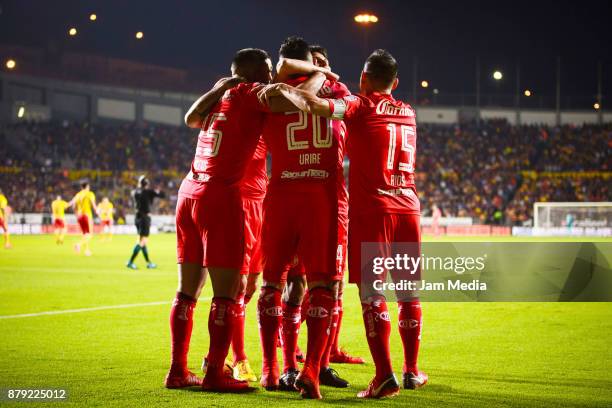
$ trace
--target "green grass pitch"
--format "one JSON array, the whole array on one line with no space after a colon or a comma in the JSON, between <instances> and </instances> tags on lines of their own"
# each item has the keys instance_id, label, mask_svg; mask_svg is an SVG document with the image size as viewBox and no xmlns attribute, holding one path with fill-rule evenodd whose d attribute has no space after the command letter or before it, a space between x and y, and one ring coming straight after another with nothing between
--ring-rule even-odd
<instances>
[{"instance_id":1,"label":"green grass pitch","mask_svg":"<svg viewBox=\"0 0 612 408\"><path fill-rule=\"evenodd\" d=\"M14 236L12 250L0 250L0 351L0 388L68 388L69 401L56 404L114 407L143 406L201 407L206 406L284 406L313 403L301 401L297 393L267 392L261 389L245 395L225 395L194 390L166 390L162 383L169 364L169 310L176 286L174 235L153 235L149 250L159 269L147 270L141 257L138 271L127 270L124 265L134 242L134 237L116 236L111 243L100 242L99 236L94 238L91 258L75 255L71 248L77 237L68 237L65 246L56 246L51 236ZM379 406L451 407L490 406L525 407L554 406L612 406L612 303L428 303L423 305L424 321L420 367L430 375L430 385L418 391L403 391L394 399L366 402L355 399L356 392L366 387L373 374L372 362L362 366L335 365L340 374L351 381L351 388L339 390L323 387L324 404L330 406L375 404ZM370 359L364 334L355 286L348 286L345 295L345 311L340 343L350 352ZM206 322L211 292L208 284L197 307L190 356L190 368L197 373L208 344ZM261 362L254 301L248 306L246 343L252 366L259 372ZM12 315L129 304L165 302L161 304L6 319ZM394 368L400 374L402 359L398 332L394 330L392 340ZM24 403L2 401L1 405L18 406ZM392 318L396 321L396 308L392 306ZM299 343L304 346L305 328ZM28 407L44 403L28 403Z\"/></svg>"}]
</instances>

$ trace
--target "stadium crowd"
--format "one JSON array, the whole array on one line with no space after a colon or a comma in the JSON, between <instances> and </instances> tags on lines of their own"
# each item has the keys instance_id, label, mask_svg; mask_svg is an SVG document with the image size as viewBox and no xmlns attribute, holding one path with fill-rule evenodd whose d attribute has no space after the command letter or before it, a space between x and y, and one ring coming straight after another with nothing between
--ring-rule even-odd
<instances>
[{"instance_id":1,"label":"stadium crowd","mask_svg":"<svg viewBox=\"0 0 612 408\"><path fill-rule=\"evenodd\" d=\"M504 121L486 121L452 126L432 125L419 125L417 161L417 185L424 215L429 215L433 204L438 204L444 216L472 216L478 223L520 225L531 219L534 201L612 201L609 182L604 173L611 169L612 127L589 126L572 127L513 126ZM99 198L106 196L116 205L118 220L131 210L130 193L140 172L146 172L155 185L169 192L169 200L160 200L156 213L173 214L178 186L191 161L197 135L190 129L165 126L125 124L121 125L64 122L10 124L0 128L0 185L15 212L48 212L50 203L57 193L69 198L75 193L79 179L88 178ZM590 172L587 177L576 172Z\"/></svg>"}]
</instances>

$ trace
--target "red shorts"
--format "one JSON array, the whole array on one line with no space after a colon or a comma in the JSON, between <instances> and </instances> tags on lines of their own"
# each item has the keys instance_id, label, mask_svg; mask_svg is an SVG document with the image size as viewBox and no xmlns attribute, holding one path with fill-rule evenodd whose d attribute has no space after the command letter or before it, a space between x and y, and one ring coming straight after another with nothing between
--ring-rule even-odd
<instances>
[{"instance_id":1,"label":"red shorts","mask_svg":"<svg viewBox=\"0 0 612 408\"><path fill-rule=\"evenodd\" d=\"M305 275L305 269L303 263L296 259L295 260L288 268L287 276L288 278L292 278L301 276Z\"/></svg>"},{"instance_id":2,"label":"red shorts","mask_svg":"<svg viewBox=\"0 0 612 408\"><path fill-rule=\"evenodd\" d=\"M63 219L57 218L55 218L53 224L55 228L65 228L65 223Z\"/></svg>"},{"instance_id":3,"label":"red shorts","mask_svg":"<svg viewBox=\"0 0 612 408\"><path fill-rule=\"evenodd\" d=\"M87 234L90 233L90 225L89 218L88 216L83 214L83 215L78 216L77 221L80 227L83 234Z\"/></svg>"},{"instance_id":4,"label":"red shorts","mask_svg":"<svg viewBox=\"0 0 612 408\"><path fill-rule=\"evenodd\" d=\"M111 226L112 224L112 220L101 220L101 226Z\"/></svg>"},{"instance_id":5,"label":"red shorts","mask_svg":"<svg viewBox=\"0 0 612 408\"><path fill-rule=\"evenodd\" d=\"M207 191L199 198L190 198L180 194L177 202L176 213L177 243L177 260L178 264L187 263L196 263L206 267L213 267L239 269L243 273L247 272L243 269L244 257L245 218L242 200L239 190L217 187L207 187Z\"/></svg>"},{"instance_id":6,"label":"red shorts","mask_svg":"<svg viewBox=\"0 0 612 408\"><path fill-rule=\"evenodd\" d=\"M338 219L338 244L336 256L336 263L337 271L343 276L346 269L346 263L348 240L348 220L346 216L340 216ZM303 263L296 258L289 268L287 275L290 278L304 275L305 271Z\"/></svg>"},{"instance_id":7,"label":"red shorts","mask_svg":"<svg viewBox=\"0 0 612 408\"><path fill-rule=\"evenodd\" d=\"M415 252L409 255L415 257L420 256L420 245L421 240L420 227L420 216L417 214L369 214L350 218L350 224L348 248L349 272L349 282L359 284L363 282L362 278L367 279L372 278L367 276L362 276L362 243L380 243L379 252L375 256L389 256L387 252L388 246L383 244L398 243L404 243L415 244L407 246L414 248ZM368 272L373 275L373 271Z\"/></svg>"},{"instance_id":8,"label":"red shorts","mask_svg":"<svg viewBox=\"0 0 612 408\"><path fill-rule=\"evenodd\" d=\"M339 246L338 239L338 200L335 188L324 186L313 186L310 191L298 191L285 187L270 186L264 204L264 223L262 235L262 250L264 262L264 280L272 282L281 283L286 281L287 273L297 256L309 281L333 281L342 279L342 271L338 268L336 260Z\"/></svg>"},{"instance_id":9,"label":"red shorts","mask_svg":"<svg viewBox=\"0 0 612 408\"><path fill-rule=\"evenodd\" d=\"M245 198L243 201L245 220L245 252L243 269L245 273L250 273L257 274L262 272L263 266L261 252L261 235L263 212L263 200L257 199L251 199Z\"/></svg>"},{"instance_id":10,"label":"red shorts","mask_svg":"<svg viewBox=\"0 0 612 408\"><path fill-rule=\"evenodd\" d=\"M6 231L8 230L4 218L1 218L0 216L0 228L4 230L2 231Z\"/></svg>"}]
</instances>

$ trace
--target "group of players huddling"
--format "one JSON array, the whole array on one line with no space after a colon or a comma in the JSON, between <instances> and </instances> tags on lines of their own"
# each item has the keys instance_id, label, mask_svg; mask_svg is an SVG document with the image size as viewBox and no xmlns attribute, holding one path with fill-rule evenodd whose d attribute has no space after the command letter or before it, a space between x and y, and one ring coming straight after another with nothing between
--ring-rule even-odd
<instances>
[{"instance_id":1,"label":"group of players huddling","mask_svg":"<svg viewBox=\"0 0 612 408\"><path fill-rule=\"evenodd\" d=\"M281 44L274 84L271 59L264 50L250 48L237 51L231 65L232 76L222 79L192 105L185 118L187 126L200 129L194 161L179 190L176 215L179 282L171 313L172 363L164 384L169 388L200 386L207 391L238 392L249 389L248 381L256 381L244 352L244 309L254 292L258 274L264 272L257 308L263 362L260 384L267 390L298 390L304 398L321 399L320 384L341 387L349 386L328 364L332 362L363 362L338 350L337 337L342 311L342 283L348 247L349 282L358 284L367 339L377 373L367 388L357 394L361 398L379 398L398 394L400 387L392 369L389 341L391 325L384 295L362 281L361 242L420 242L419 205L414 183L416 140L415 113L410 106L390 96L397 85L397 62L386 50L376 50L367 58L360 79L360 93L353 96L330 69L324 47L310 46L300 37L290 37ZM404 348L403 387L411 390L425 385L428 377L416 368L421 331L421 307L417 297L399 301L399 330ZM213 295L208 322L210 345L203 366L205 374L202 380L187 369L187 357L193 322L193 310L208 275L212 283ZM307 349L302 370L297 369L297 340L302 313L308 327ZM345 148L350 160L348 194L344 184L343 167ZM271 180L266 175L266 153L272 154ZM233 371L225 363L231 344L234 354ZM276 349L281 344L284 367L281 376Z\"/></svg>"}]
</instances>

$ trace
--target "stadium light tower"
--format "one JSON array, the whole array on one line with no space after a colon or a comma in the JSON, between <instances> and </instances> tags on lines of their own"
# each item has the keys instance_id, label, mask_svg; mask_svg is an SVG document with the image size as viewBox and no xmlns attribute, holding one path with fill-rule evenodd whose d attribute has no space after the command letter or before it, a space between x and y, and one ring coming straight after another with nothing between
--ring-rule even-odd
<instances>
[{"instance_id":1,"label":"stadium light tower","mask_svg":"<svg viewBox=\"0 0 612 408\"><path fill-rule=\"evenodd\" d=\"M140 40L141 39L145 36L144 35L142 31L137 31L135 35L136 39Z\"/></svg>"},{"instance_id":2,"label":"stadium light tower","mask_svg":"<svg viewBox=\"0 0 612 408\"><path fill-rule=\"evenodd\" d=\"M524 95L527 97L530 97L532 94L531 90L527 89L524 91Z\"/></svg>"},{"instance_id":3,"label":"stadium light tower","mask_svg":"<svg viewBox=\"0 0 612 408\"><path fill-rule=\"evenodd\" d=\"M497 70L495 72L494 70L492 77L497 81L501 80L503 77L503 75L501 71Z\"/></svg>"},{"instance_id":4,"label":"stadium light tower","mask_svg":"<svg viewBox=\"0 0 612 408\"><path fill-rule=\"evenodd\" d=\"M89 18L90 22L91 20L92 22L97 20L97 15L95 13L91 13L93 14L90 14Z\"/></svg>"},{"instance_id":5,"label":"stadium light tower","mask_svg":"<svg viewBox=\"0 0 612 408\"><path fill-rule=\"evenodd\" d=\"M369 31L368 27L372 25L377 23L379 20L377 16L371 13L360 13L354 17L354 21L359 25L364 27L363 32L364 30L364 39L363 41L364 55L368 56L368 31Z\"/></svg>"},{"instance_id":6,"label":"stadium light tower","mask_svg":"<svg viewBox=\"0 0 612 408\"><path fill-rule=\"evenodd\" d=\"M593 107L595 110L599 110L600 108L600 104L597 102L595 102L593 106Z\"/></svg>"},{"instance_id":7,"label":"stadium light tower","mask_svg":"<svg viewBox=\"0 0 612 408\"><path fill-rule=\"evenodd\" d=\"M73 37L76 36L77 32L77 29L75 27L71 27L68 31L69 36Z\"/></svg>"},{"instance_id":8,"label":"stadium light tower","mask_svg":"<svg viewBox=\"0 0 612 408\"><path fill-rule=\"evenodd\" d=\"M16 61L13 59L8 59L5 64L6 68L10 70L14 70L16 67Z\"/></svg>"},{"instance_id":9,"label":"stadium light tower","mask_svg":"<svg viewBox=\"0 0 612 408\"><path fill-rule=\"evenodd\" d=\"M429 84L428 81L424 80L422 81L421 82L421 87L424 88L428 88Z\"/></svg>"}]
</instances>

